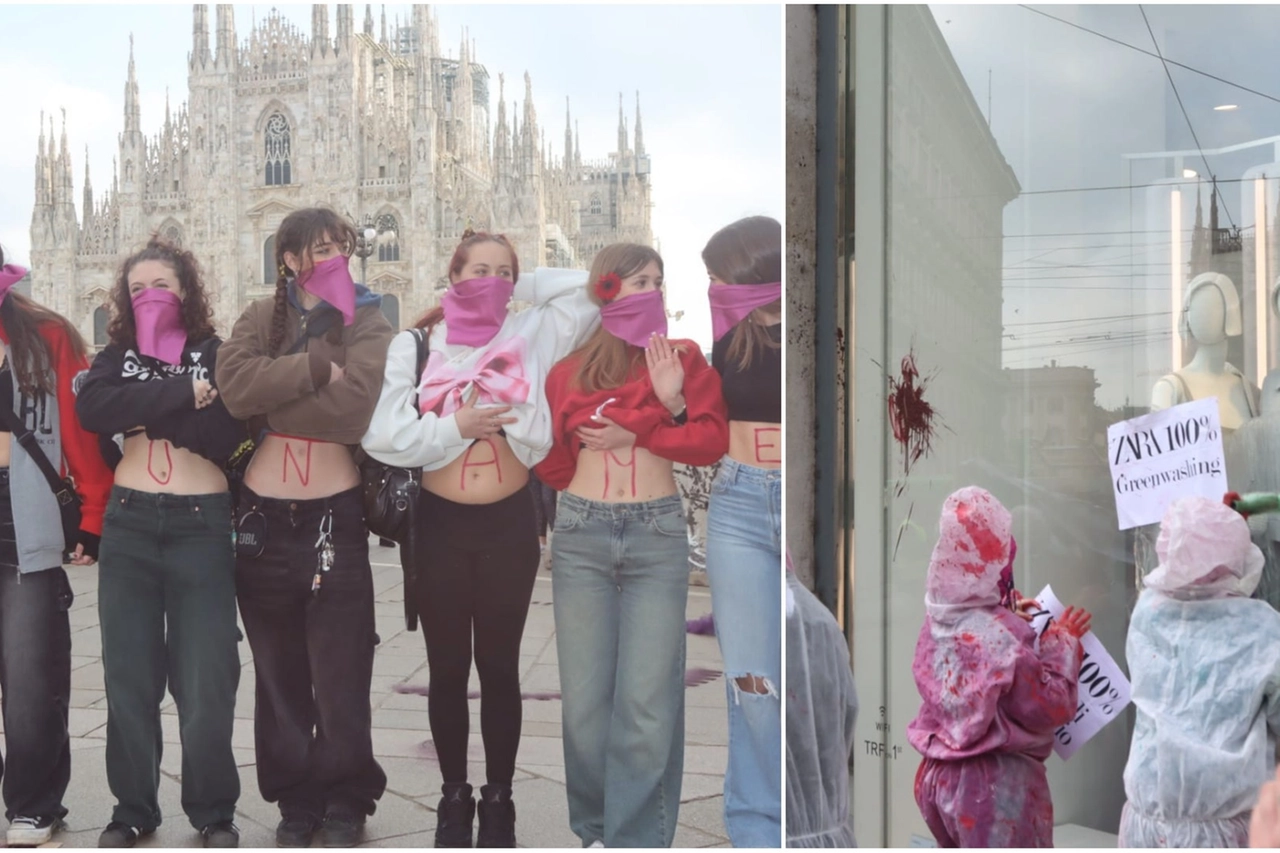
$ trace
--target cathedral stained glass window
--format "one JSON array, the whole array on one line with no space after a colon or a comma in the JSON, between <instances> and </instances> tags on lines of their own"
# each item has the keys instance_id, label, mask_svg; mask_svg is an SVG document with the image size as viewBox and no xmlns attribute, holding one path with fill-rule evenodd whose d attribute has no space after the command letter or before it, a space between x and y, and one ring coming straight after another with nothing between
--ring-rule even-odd
<instances>
[{"instance_id":1,"label":"cathedral stained glass window","mask_svg":"<svg viewBox=\"0 0 1280 853\"><path fill-rule=\"evenodd\" d=\"M400 261L400 249L398 241L399 231L397 220L392 214L384 214L378 217L375 226L378 236L378 260L381 262Z\"/></svg>"},{"instance_id":2,"label":"cathedral stained glass window","mask_svg":"<svg viewBox=\"0 0 1280 853\"><path fill-rule=\"evenodd\" d=\"M291 133L287 119L280 113L274 113L267 123L265 133L265 184L269 186L274 185L287 185L291 183L291 165L290 161Z\"/></svg>"}]
</instances>

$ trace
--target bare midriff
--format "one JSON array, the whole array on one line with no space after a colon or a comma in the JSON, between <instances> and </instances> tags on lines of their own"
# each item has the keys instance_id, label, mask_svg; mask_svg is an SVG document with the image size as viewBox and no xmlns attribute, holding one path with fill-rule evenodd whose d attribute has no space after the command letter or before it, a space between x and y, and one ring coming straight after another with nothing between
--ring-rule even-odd
<instances>
[{"instance_id":1,"label":"bare midriff","mask_svg":"<svg viewBox=\"0 0 1280 853\"><path fill-rule=\"evenodd\" d=\"M778 469L782 466L783 450L781 425L776 423L735 421L729 421L730 437L729 456L736 461L746 465L766 469Z\"/></svg>"},{"instance_id":2,"label":"bare midriff","mask_svg":"<svg viewBox=\"0 0 1280 853\"><path fill-rule=\"evenodd\" d=\"M609 503L625 503L649 501L678 494L673 474L673 463L642 448L631 447L607 451L580 449L575 473L566 491L582 498Z\"/></svg>"},{"instance_id":3,"label":"bare midriff","mask_svg":"<svg viewBox=\"0 0 1280 853\"><path fill-rule=\"evenodd\" d=\"M123 457L115 470L114 481L116 485L141 492L181 495L197 495L221 493L228 491L228 483L222 470L212 462L190 451L176 447L166 440L149 440L144 433L125 439L123 447Z\"/></svg>"},{"instance_id":4,"label":"bare midriff","mask_svg":"<svg viewBox=\"0 0 1280 853\"><path fill-rule=\"evenodd\" d=\"M245 474L244 484L261 497L287 499L314 499L328 497L356 487L361 483L359 472L348 447L337 443L269 433L259 445Z\"/></svg>"},{"instance_id":5,"label":"bare midriff","mask_svg":"<svg viewBox=\"0 0 1280 853\"><path fill-rule=\"evenodd\" d=\"M455 503L478 505L492 504L511 496L527 486L529 475L528 470L515 455L505 437L500 434L490 438L475 440L462 455L441 469L422 472L422 487L431 493Z\"/></svg>"}]
</instances>

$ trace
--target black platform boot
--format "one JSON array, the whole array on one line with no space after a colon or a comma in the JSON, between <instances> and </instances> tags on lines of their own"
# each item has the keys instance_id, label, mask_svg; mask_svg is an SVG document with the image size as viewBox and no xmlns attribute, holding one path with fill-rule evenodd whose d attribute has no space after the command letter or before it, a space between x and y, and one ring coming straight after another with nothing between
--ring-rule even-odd
<instances>
[{"instance_id":1,"label":"black platform boot","mask_svg":"<svg viewBox=\"0 0 1280 853\"><path fill-rule=\"evenodd\" d=\"M473 846L473 825L476 807L472 786L465 783L444 783L442 790L443 794L437 810L437 825L435 833L435 848L469 848Z\"/></svg>"},{"instance_id":2,"label":"black platform boot","mask_svg":"<svg viewBox=\"0 0 1280 853\"><path fill-rule=\"evenodd\" d=\"M481 798L478 805L479 815L479 830L476 846L488 848L516 848L515 827L516 814L510 785L486 785L481 788Z\"/></svg>"}]
</instances>

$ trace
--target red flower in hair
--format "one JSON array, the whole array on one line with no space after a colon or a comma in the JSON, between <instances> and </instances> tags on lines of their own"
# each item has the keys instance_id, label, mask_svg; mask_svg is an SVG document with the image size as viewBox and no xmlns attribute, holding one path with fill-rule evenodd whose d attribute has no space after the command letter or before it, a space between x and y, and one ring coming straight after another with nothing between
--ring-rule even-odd
<instances>
[{"instance_id":1,"label":"red flower in hair","mask_svg":"<svg viewBox=\"0 0 1280 853\"><path fill-rule=\"evenodd\" d=\"M620 277L613 271L602 276L595 284L595 294L605 303L609 303L617 296L620 291L622 284Z\"/></svg>"}]
</instances>

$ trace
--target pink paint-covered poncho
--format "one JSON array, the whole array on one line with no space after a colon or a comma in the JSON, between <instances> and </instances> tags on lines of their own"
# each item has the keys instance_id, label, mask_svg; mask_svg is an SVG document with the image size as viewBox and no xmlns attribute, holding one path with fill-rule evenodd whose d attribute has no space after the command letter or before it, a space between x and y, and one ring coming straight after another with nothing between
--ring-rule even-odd
<instances>
[{"instance_id":1,"label":"pink paint-covered poncho","mask_svg":"<svg viewBox=\"0 0 1280 853\"><path fill-rule=\"evenodd\" d=\"M1001 605L1000 576L1011 562L1011 515L990 493L971 486L949 496L942 509L939 539L933 553L926 582L926 619L919 637L912 669L923 702L919 715L907 726L908 741L927 759L917 778L917 799L933 832L943 846L1038 846L1051 842L1052 815L1043 763L1051 751L1053 732L1075 715L1081 651L1079 640L1052 623L1035 650L1035 634L1029 623Z\"/></svg>"}]
</instances>

